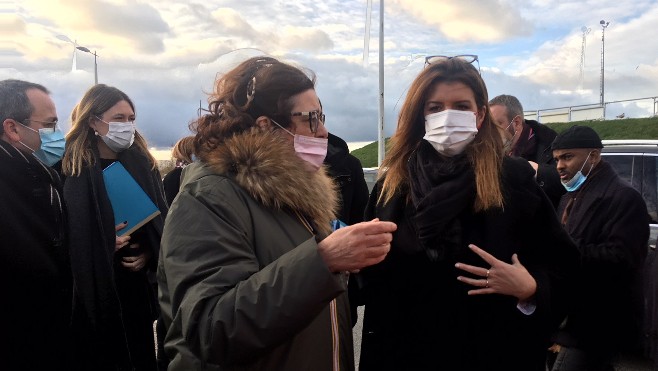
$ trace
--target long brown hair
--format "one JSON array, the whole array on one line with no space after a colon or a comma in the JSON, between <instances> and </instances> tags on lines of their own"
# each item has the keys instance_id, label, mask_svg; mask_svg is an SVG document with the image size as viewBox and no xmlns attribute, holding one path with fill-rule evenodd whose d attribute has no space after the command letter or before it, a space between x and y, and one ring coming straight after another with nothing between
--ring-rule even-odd
<instances>
[{"instance_id":1,"label":"long brown hair","mask_svg":"<svg viewBox=\"0 0 658 371\"><path fill-rule=\"evenodd\" d=\"M411 155L416 149L425 134L424 117L424 109L425 103L433 89L439 83L461 82L473 91L478 111L484 109L485 113L483 122L474 140L467 148L467 154L475 172L477 195L474 207L475 211L486 210L490 208L503 206L503 199L500 182L500 174L503 157L502 149L498 134L493 128L488 105L488 94L485 84L476 68L470 64L457 58L453 58L445 61L429 65L418 75L411 85L400 112L396 133L392 136L390 147L380 168L379 178L384 177L379 202L386 203L392 199L396 193L408 186L409 178L407 163Z\"/></svg>"},{"instance_id":2,"label":"long brown hair","mask_svg":"<svg viewBox=\"0 0 658 371\"><path fill-rule=\"evenodd\" d=\"M250 130L255 126L257 117L265 116L274 119L284 127L288 127L292 124L290 114L293 104L291 97L314 88L315 84L315 77L313 73L279 61L270 57L254 57L243 62L232 70L221 76L216 82L214 91L209 97L209 114L203 116L190 125L190 129L197 134L195 140L195 152L198 157L205 161L209 153L227 139L236 134Z\"/></svg>"},{"instance_id":3,"label":"long brown hair","mask_svg":"<svg viewBox=\"0 0 658 371\"><path fill-rule=\"evenodd\" d=\"M72 128L66 136L66 148L62 163L62 171L67 176L80 176L83 167L93 165L95 161L92 145L96 144L95 132L90 126L91 120L101 116L120 101L126 101L135 112L134 104L126 94L117 88L101 84L97 84L89 89L72 111L71 116ZM157 162L148 150L146 140L136 130L133 146L137 147L148 159L152 170L157 169Z\"/></svg>"}]
</instances>

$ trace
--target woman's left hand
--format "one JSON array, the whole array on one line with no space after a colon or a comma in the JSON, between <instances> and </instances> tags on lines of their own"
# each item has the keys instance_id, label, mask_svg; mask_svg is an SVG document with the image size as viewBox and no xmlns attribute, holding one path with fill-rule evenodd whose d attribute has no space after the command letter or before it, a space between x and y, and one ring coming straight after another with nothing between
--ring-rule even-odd
<instances>
[{"instance_id":1,"label":"woman's left hand","mask_svg":"<svg viewBox=\"0 0 658 371\"><path fill-rule=\"evenodd\" d=\"M483 259L490 267L487 268L469 265L462 263L457 263L455 267L462 270L482 278L471 278L463 276L457 276L458 280L476 287L476 289L467 291L469 295L490 294L502 294L516 297L521 301L527 301L535 294L537 285L535 280L520 262L516 253L512 257L512 265L497 259L493 256L475 245L471 244L469 248Z\"/></svg>"},{"instance_id":2,"label":"woman's left hand","mask_svg":"<svg viewBox=\"0 0 658 371\"><path fill-rule=\"evenodd\" d=\"M137 272L143 269L147 262L150 257L150 253L146 252L142 252L142 253L136 256L129 256L123 257L121 262L122 266L132 271ZM137 244L133 244L128 247L131 248L137 248L140 246Z\"/></svg>"}]
</instances>

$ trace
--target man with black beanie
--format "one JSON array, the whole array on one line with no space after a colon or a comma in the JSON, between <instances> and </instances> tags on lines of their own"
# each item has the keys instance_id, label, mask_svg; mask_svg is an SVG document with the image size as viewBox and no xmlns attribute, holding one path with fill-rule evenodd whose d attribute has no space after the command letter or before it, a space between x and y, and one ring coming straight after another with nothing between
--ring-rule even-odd
<instances>
[{"instance_id":1,"label":"man with black beanie","mask_svg":"<svg viewBox=\"0 0 658 371\"><path fill-rule=\"evenodd\" d=\"M578 246L581 256L579 273L574 284L574 297L563 325L554 338L555 343L550 349L556 358L551 371L612 371L615 357L637 343L642 314L641 279L642 266L647 253L647 243L649 235L647 208L642 196L630 185L619 177L610 165L601 158L602 141L594 130L586 126L573 126L557 136L551 145L560 179L567 192L561 199L558 209L558 214L565 228Z\"/></svg>"}]
</instances>

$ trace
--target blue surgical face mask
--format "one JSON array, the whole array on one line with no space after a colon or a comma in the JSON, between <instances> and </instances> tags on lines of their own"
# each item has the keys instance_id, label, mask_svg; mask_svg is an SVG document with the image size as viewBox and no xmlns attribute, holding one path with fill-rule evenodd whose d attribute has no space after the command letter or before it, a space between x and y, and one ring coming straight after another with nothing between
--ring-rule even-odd
<instances>
[{"instance_id":1,"label":"blue surgical face mask","mask_svg":"<svg viewBox=\"0 0 658 371\"><path fill-rule=\"evenodd\" d=\"M21 123L22 126L39 134L41 142L40 148L36 150L33 149L21 142L21 144L32 151L34 156L48 166L52 166L59 161L60 161L63 156L65 148L65 138L62 132L56 128L40 128L38 131Z\"/></svg>"},{"instance_id":2,"label":"blue surgical face mask","mask_svg":"<svg viewBox=\"0 0 658 371\"><path fill-rule=\"evenodd\" d=\"M570 180L566 182L562 182L562 184L567 191L568 192L572 192L578 190L586 180L587 176L583 175L582 171L590 156L592 152L590 152L587 157L580 169ZM588 176L592 169L589 169Z\"/></svg>"}]
</instances>

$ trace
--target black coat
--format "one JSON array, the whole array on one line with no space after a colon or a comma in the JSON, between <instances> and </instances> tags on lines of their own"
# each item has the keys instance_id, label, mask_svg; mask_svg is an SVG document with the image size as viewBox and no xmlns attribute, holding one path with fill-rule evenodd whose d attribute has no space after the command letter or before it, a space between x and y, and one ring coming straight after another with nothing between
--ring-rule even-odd
<instances>
[{"instance_id":1,"label":"black coat","mask_svg":"<svg viewBox=\"0 0 658 371\"><path fill-rule=\"evenodd\" d=\"M158 170L151 170L147 158L134 147L120 153L118 159L160 209L161 214L131 235L131 243L139 243L141 248L151 252L150 263L141 272L131 272L120 266L121 251L115 253L116 225L122 221L114 221L112 208L103 182L101 160L95 150L96 161L93 166L84 167L80 175L67 177L64 187L64 197L67 203L70 228L71 263L75 286L74 329L76 333L76 359L81 361L83 369L103 370L108 369L155 369L155 363L152 324L158 313L154 274L157 267L160 240L167 211L161 179Z\"/></svg>"},{"instance_id":2,"label":"black coat","mask_svg":"<svg viewBox=\"0 0 658 371\"><path fill-rule=\"evenodd\" d=\"M66 225L61 186L57 173L44 165L32 155L21 151L0 139L0 232L2 239L0 250L0 290L2 297L0 308L0 368L8 370L68 370L70 346L70 320L72 285L66 239Z\"/></svg>"},{"instance_id":3,"label":"black coat","mask_svg":"<svg viewBox=\"0 0 658 371\"><path fill-rule=\"evenodd\" d=\"M561 196L566 192L561 183L556 167L556 163L553 157L551 146L553 141L558 134L547 126L533 120L525 120L525 124L529 126L533 131L535 136L536 150L532 153L522 155L526 160L538 163L537 177L536 178L537 182L547 195L557 209Z\"/></svg>"},{"instance_id":4,"label":"black coat","mask_svg":"<svg viewBox=\"0 0 658 371\"><path fill-rule=\"evenodd\" d=\"M180 180L183 168L181 167L176 167L165 175L163 179L163 185L167 203L169 205L171 205L179 191L180 185Z\"/></svg>"},{"instance_id":5,"label":"black coat","mask_svg":"<svg viewBox=\"0 0 658 371\"><path fill-rule=\"evenodd\" d=\"M381 188L381 179L374 188L366 211L366 218L377 217L397 223L398 229L394 234L391 250L383 262L363 270L360 276L365 309L360 370L398 370L405 369L434 370L544 370L544 360L550 334L557 326L567 299L566 282L576 261L576 250L568 236L560 226L550 202L534 180L534 173L526 161L516 158L505 158L501 177L505 208L476 213L467 208L460 213L461 242L456 253L432 262L420 246L414 221L415 207L407 199L407 192L398 195L385 206L375 204ZM470 286L457 281L456 276L464 274L453 266L458 261L479 266L487 265L466 246L470 243L475 244L502 260L511 263L511 257L515 253L537 282L536 309L532 315L525 315L517 307L517 300L512 297L497 295L467 296Z\"/></svg>"},{"instance_id":6,"label":"black coat","mask_svg":"<svg viewBox=\"0 0 658 371\"><path fill-rule=\"evenodd\" d=\"M641 290L641 272L646 255L649 233L647 209L643 198L635 189L620 178L609 164L602 160L594 169L579 191L565 194L560 204L559 215L562 215L569 200L575 198L565 227L576 243L581 254L579 274L575 283L577 295L570 308L565 329L558 336L558 343L569 346L577 346L591 351L608 353L629 345L634 345L642 317Z\"/></svg>"},{"instance_id":7,"label":"black coat","mask_svg":"<svg viewBox=\"0 0 658 371\"><path fill-rule=\"evenodd\" d=\"M364 174L362 165L359 159L349 153L349 149L346 142L341 138L329 133L328 142L328 149L327 156L324 162L327 166L328 172L338 186L340 191L338 218L348 225L362 222L364 217L364 210L368 201L368 189ZM354 302L350 309L353 326L357 323L358 318L357 303L360 301L358 297L359 294L354 282L350 282L348 289L351 302Z\"/></svg>"},{"instance_id":8,"label":"black coat","mask_svg":"<svg viewBox=\"0 0 658 371\"><path fill-rule=\"evenodd\" d=\"M330 133L327 156L324 162L328 167L329 173L339 187L341 195L340 200L340 207L338 215L340 220L349 225L363 221L363 213L368 200L368 190L364 175L362 166L358 158L350 154L346 142L340 138Z\"/></svg>"}]
</instances>

